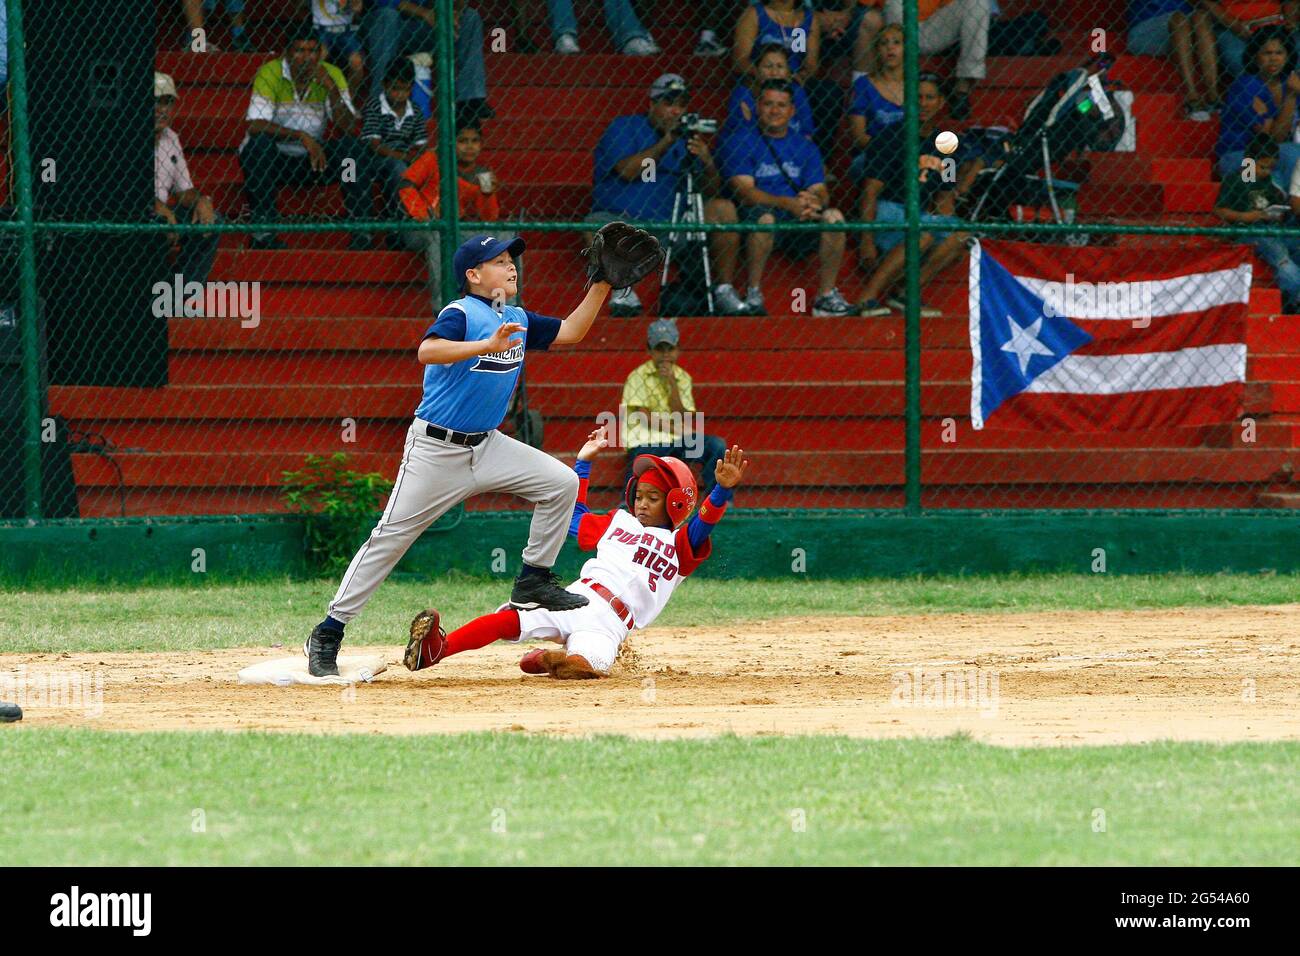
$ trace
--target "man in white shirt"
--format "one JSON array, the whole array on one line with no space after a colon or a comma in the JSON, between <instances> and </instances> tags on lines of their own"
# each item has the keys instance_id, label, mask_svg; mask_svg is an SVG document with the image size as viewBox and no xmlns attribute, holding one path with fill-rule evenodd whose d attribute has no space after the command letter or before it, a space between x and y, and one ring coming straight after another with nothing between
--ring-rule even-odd
<instances>
[{"instance_id":1,"label":"man in white shirt","mask_svg":"<svg viewBox=\"0 0 1300 956\"><path fill-rule=\"evenodd\" d=\"M211 224L219 220L210 199L193 185L178 135L170 126L177 99L176 87L172 78L166 74L155 72L154 83L155 111L155 217L174 225L181 223ZM219 233L176 233L178 251L174 270L183 276L183 282L206 282L217 252Z\"/></svg>"}]
</instances>

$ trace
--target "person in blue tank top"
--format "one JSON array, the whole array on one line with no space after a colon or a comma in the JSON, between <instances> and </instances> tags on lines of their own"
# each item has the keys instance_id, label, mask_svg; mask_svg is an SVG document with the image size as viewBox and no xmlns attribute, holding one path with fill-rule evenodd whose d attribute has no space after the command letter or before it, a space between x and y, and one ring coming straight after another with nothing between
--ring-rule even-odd
<instances>
[{"instance_id":1,"label":"person in blue tank top","mask_svg":"<svg viewBox=\"0 0 1300 956\"><path fill-rule=\"evenodd\" d=\"M535 505L521 572L515 581L510 604L519 609L569 610L586 605L587 599L564 589L551 569L564 542L578 489L577 476L556 458L499 432L527 353L583 340L611 289L607 282L593 282L579 305L563 320L505 303L518 293L518 273L514 258L524 252L524 240L477 235L466 240L455 253L453 264L461 295L442 309L421 340L415 357L423 366L423 394L414 414L388 505L375 528L351 562L321 624L313 630L304 648L310 673L318 678L338 675L337 654L345 629L423 531L452 507L479 493L516 494Z\"/></svg>"},{"instance_id":2,"label":"person in blue tank top","mask_svg":"<svg viewBox=\"0 0 1300 956\"><path fill-rule=\"evenodd\" d=\"M752 75L755 71L758 52L772 43L789 50L789 67L795 81L804 84L816 74L819 66L820 30L812 8L802 0L769 0L765 3L755 1L743 11L737 22L733 46L733 67L742 76Z\"/></svg>"}]
</instances>

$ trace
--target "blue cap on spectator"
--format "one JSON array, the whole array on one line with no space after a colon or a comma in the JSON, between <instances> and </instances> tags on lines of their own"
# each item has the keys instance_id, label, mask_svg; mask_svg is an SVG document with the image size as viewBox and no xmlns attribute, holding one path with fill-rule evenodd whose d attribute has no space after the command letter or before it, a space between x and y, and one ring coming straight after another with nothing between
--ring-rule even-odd
<instances>
[{"instance_id":1,"label":"blue cap on spectator","mask_svg":"<svg viewBox=\"0 0 1300 956\"><path fill-rule=\"evenodd\" d=\"M679 331L673 319L660 319L651 323L648 329L648 346L652 349L661 344L669 344L676 346L679 342Z\"/></svg>"},{"instance_id":2,"label":"blue cap on spectator","mask_svg":"<svg viewBox=\"0 0 1300 956\"><path fill-rule=\"evenodd\" d=\"M497 238L480 234L469 238L457 250L453 259L453 270L459 278L458 286L459 292L464 292L467 284L466 271L492 259L507 250L513 257L523 253L525 248L524 240L520 237L509 240Z\"/></svg>"}]
</instances>

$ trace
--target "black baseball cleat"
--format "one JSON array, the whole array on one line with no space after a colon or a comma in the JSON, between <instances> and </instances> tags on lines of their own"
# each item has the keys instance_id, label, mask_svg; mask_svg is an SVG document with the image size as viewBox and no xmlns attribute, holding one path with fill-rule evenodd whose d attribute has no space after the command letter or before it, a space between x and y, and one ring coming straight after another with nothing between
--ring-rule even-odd
<instances>
[{"instance_id":1,"label":"black baseball cleat","mask_svg":"<svg viewBox=\"0 0 1300 956\"><path fill-rule=\"evenodd\" d=\"M313 677L338 676L337 658L339 649L344 636L342 632L322 629L319 625L314 628L304 646L304 653L308 660L308 672Z\"/></svg>"},{"instance_id":2,"label":"black baseball cleat","mask_svg":"<svg viewBox=\"0 0 1300 956\"><path fill-rule=\"evenodd\" d=\"M21 707L15 704L0 702L0 723L21 721L23 714Z\"/></svg>"},{"instance_id":3,"label":"black baseball cleat","mask_svg":"<svg viewBox=\"0 0 1300 956\"><path fill-rule=\"evenodd\" d=\"M585 606L589 603L586 597L564 590L554 572L548 571L543 574L522 575L515 579L510 602L513 607L520 610L530 610L540 608L555 611L573 610Z\"/></svg>"},{"instance_id":4,"label":"black baseball cleat","mask_svg":"<svg viewBox=\"0 0 1300 956\"><path fill-rule=\"evenodd\" d=\"M415 671L429 667L441 660L446 652L446 632L440 625L440 616L438 610L430 608L420 612L411 622L409 640L404 654L403 661L408 670Z\"/></svg>"}]
</instances>

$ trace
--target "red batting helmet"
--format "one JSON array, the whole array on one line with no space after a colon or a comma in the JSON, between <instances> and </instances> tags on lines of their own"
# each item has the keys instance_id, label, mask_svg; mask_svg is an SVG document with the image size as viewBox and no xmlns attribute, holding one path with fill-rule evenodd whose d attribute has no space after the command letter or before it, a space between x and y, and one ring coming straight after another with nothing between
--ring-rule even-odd
<instances>
[{"instance_id":1,"label":"red batting helmet","mask_svg":"<svg viewBox=\"0 0 1300 956\"><path fill-rule=\"evenodd\" d=\"M674 529L680 527L694 510L698 496L697 485L692 471L685 462L675 457L668 456L638 455L633 463L633 476L627 484L625 496L629 510L634 510L635 491L639 476L652 469L658 473L668 486L666 501L667 515Z\"/></svg>"}]
</instances>

